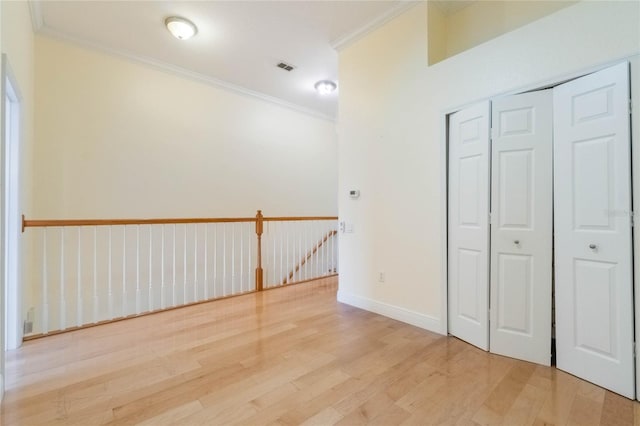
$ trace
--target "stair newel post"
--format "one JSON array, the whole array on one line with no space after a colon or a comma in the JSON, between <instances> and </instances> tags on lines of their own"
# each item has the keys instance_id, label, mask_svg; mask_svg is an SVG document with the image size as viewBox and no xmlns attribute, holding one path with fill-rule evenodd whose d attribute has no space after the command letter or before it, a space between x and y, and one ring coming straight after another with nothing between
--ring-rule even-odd
<instances>
[{"instance_id":1,"label":"stair newel post","mask_svg":"<svg viewBox=\"0 0 640 426\"><path fill-rule=\"evenodd\" d=\"M257 260L255 280L256 282L256 291L263 291L263 277L262 260L261 239L263 231L263 216L261 210L258 210L256 216L256 223L257 245Z\"/></svg>"}]
</instances>

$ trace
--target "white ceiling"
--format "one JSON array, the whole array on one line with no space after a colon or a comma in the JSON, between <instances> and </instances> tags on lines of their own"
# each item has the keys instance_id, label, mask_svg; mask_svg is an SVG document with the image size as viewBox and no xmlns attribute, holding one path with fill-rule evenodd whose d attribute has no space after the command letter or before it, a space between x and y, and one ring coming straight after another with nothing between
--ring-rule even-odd
<instances>
[{"instance_id":1,"label":"white ceiling","mask_svg":"<svg viewBox=\"0 0 640 426\"><path fill-rule=\"evenodd\" d=\"M267 99L318 115L335 118L337 110L337 92L324 98L314 92L313 84L320 79L338 80L336 48L397 14L411 6L410 2L398 0L354 1L325 1L37 1L33 3L34 22L40 32L75 41L88 46L120 54L218 85ZM186 41L180 41L172 37L164 26L164 18L175 15L187 18L198 26L198 36ZM275 66L281 60L298 67L290 72L283 71Z\"/></svg>"}]
</instances>

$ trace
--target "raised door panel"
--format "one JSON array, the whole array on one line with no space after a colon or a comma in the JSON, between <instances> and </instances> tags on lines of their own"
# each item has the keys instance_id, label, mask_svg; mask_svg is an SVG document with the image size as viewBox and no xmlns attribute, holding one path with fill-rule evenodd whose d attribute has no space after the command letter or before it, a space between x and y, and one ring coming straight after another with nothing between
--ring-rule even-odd
<instances>
[{"instance_id":1,"label":"raised door panel","mask_svg":"<svg viewBox=\"0 0 640 426\"><path fill-rule=\"evenodd\" d=\"M533 320L532 315L534 310L532 294L533 286L533 257L528 255L499 254L497 286L498 295L497 318L497 331L520 334L526 336L531 336Z\"/></svg>"},{"instance_id":2,"label":"raised door panel","mask_svg":"<svg viewBox=\"0 0 640 426\"><path fill-rule=\"evenodd\" d=\"M503 151L498 154L499 166L498 185L500 189L499 198L499 221L498 226L502 229L531 229L533 216L533 189L532 174L534 154L532 148L523 150Z\"/></svg>"},{"instance_id":3,"label":"raised door panel","mask_svg":"<svg viewBox=\"0 0 640 426\"><path fill-rule=\"evenodd\" d=\"M610 213L613 209L615 181L616 177L612 169L615 156L614 149L614 142L610 136L605 137L583 140L573 142L571 153L574 173L572 177L573 203L573 224L575 230L612 230L615 223Z\"/></svg>"},{"instance_id":4,"label":"raised door panel","mask_svg":"<svg viewBox=\"0 0 640 426\"><path fill-rule=\"evenodd\" d=\"M618 265L610 262L599 262L587 260L575 260L573 289L575 300L575 345L577 349L598 357L605 357L616 362L618 358L617 352L619 336L618 323L616 316L619 309L615 293L616 289L616 269Z\"/></svg>"},{"instance_id":5,"label":"raised door panel","mask_svg":"<svg viewBox=\"0 0 640 426\"><path fill-rule=\"evenodd\" d=\"M482 321L481 315L482 303L481 305L482 285L480 273L481 272L480 263L482 260L482 254L479 250L459 249L458 273L460 286L457 299L459 318L462 320L469 321L476 325L480 326Z\"/></svg>"},{"instance_id":6,"label":"raised door panel","mask_svg":"<svg viewBox=\"0 0 640 426\"><path fill-rule=\"evenodd\" d=\"M479 228L481 226L480 219L483 214L480 210L484 207L480 200L483 195L481 192L482 180L481 174L483 167L482 162L487 159L480 155L474 155L467 157L463 157L459 159L459 179L458 202L459 226Z\"/></svg>"}]
</instances>

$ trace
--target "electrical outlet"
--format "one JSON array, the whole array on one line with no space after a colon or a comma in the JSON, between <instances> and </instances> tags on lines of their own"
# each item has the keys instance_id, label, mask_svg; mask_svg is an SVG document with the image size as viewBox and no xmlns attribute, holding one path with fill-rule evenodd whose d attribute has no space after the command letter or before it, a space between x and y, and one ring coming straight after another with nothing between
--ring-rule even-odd
<instances>
[{"instance_id":1,"label":"electrical outlet","mask_svg":"<svg viewBox=\"0 0 640 426\"><path fill-rule=\"evenodd\" d=\"M385 282L386 275L385 272L379 272L378 277L378 282L382 283Z\"/></svg>"}]
</instances>

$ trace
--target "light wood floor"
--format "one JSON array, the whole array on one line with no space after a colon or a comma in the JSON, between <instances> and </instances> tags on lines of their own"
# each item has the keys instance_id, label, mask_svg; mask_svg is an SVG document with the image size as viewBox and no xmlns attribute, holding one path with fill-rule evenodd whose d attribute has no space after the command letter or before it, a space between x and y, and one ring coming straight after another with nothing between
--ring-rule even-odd
<instances>
[{"instance_id":1,"label":"light wood floor","mask_svg":"<svg viewBox=\"0 0 640 426\"><path fill-rule=\"evenodd\" d=\"M45 425L140 424L153 425L282 424L355 425L367 423L383 425L409 424L604 425L640 425L640 405L557 370L486 353L454 338L441 336L336 302L336 278L210 303L28 342L21 349L8 353L7 389L1 415L2 425Z\"/></svg>"}]
</instances>

